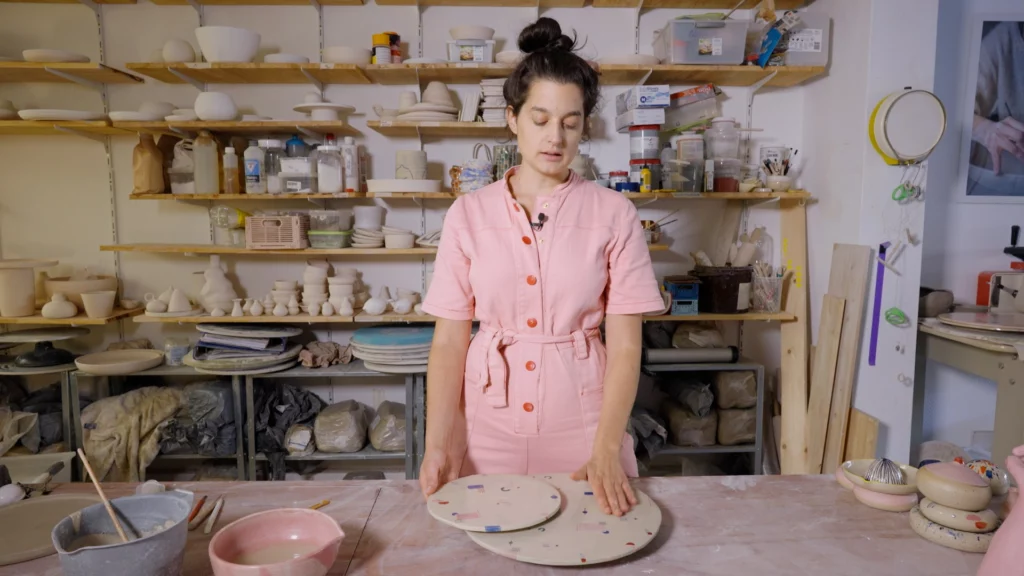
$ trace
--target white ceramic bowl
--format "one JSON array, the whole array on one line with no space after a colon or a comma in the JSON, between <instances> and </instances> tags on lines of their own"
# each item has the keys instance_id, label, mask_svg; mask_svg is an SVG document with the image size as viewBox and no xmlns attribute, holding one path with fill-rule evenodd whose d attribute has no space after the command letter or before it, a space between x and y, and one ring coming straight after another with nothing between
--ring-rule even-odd
<instances>
[{"instance_id":1,"label":"white ceramic bowl","mask_svg":"<svg viewBox=\"0 0 1024 576\"><path fill-rule=\"evenodd\" d=\"M377 206L357 206L353 208L354 216L354 228L368 231L379 232L381 230L385 217L385 211L383 207Z\"/></svg>"},{"instance_id":2,"label":"white ceramic bowl","mask_svg":"<svg viewBox=\"0 0 1024 576\"><path fill-rule=\"evenodd\" d=\"M253 61L257 53L261 38L259 34L247 29L225 26L203 26L196 29L195 33L202 53L208 62L238 62L247 63Z\"/></svg>"},{"instance_id":3,"label":"white ceramic bowl","mask_svg":"<svg viewBox=\"0 0 1024 576\"><path fill-rule=\"evenodd\" d=\"M167 102L157 101L146 101L139 108L139 112L149 115L155 115L161 118L174 114L177 112L175 105Z\"/></svg>"},{"instance_id":4,"label":"white ceramic bowl","mask_svg":"<svg viewBox=\"0 0 1024 576\"><path fill-rule=\"evenodd\" d=\"M513 66L518 64L523 58L525 54L517 50L511 50L505 51L498 52L495 56L495 61L500 64L512 65Z\"/></svg>"},{"instance_id":5,"label":"white ceramic bowl","mask_svg":"<svg viewBox=\"0 0 1024 576\"><path fill-rule=\"evenodd\" d=\"M369 64L371 56L371 51L367 49L345 46L332 46L323 49L322 56L322 61L329 63L337 63L362 65Z\"/></svg>"},{"instance_id":6,"label":"white ceramic bowl","mask_svg":"<svg viewBox=\"0 0 1024 576\"><path fill-rule=\"evenodd\" d=\"M274 287L276 290L289 291L293 291L297 290L297 281L293 280L278 280L274 282Z\"/></svg>"},{"instance_id":7,"label":"white ceramic bowl","mask_svg":"<svg viewBox=\"0 0 1024 576\"><path fill-rule=\"evenodd\" d=\"M207 121L231 121L236 119L238 115L238 110L230 96L224 93L216 92L202 92L198 96L194 104L196 114L200 120Z\"/></svg>"},{"instance_id":8,"label":"white ceramic bowl","mask_svg":"<svg viewBox=\"0 0 1024 576\"><path fill-rule=\"evenodd\" d=\"M493 28L482 26L459 26L450 29L450 34L453 40L492 40L495 32Z\"/></svg>"},{"instance_id":9,"label":"white ceramic bowl","mask_svg":"<svg viewBox=\"0 0 1024 576\"><path fill-rule=\"evenodd\" d=\"M173 39L167 41L164 45L161 52L162 61L167 63L182 62L195 62L195 51L191 44L184 40L180 39Z\"/></svg>"},{"instance_id":10,"label":"white ceramic bowl","mask_svg":"<svg viewBox=\"0 0 1024 576\"><path fill-rule=\"evenodd\" d=\"M415 236L410 234L389 234L385 236L385 248L392 249L408 249L414 247Z\"/></svg>"},{"instance_id":11,"label":"white ceramic bowl","mask_svg":"<svg viewBox=\"0 0 1024 576\"><path fill-rule=\"evenodd\" d=\"M267 54L264 58L264 62L269 63L284 63L305 64L310 62L309 58L299 55L284 53L275 53L273 54Z\"/></svg>"}]
</instances>

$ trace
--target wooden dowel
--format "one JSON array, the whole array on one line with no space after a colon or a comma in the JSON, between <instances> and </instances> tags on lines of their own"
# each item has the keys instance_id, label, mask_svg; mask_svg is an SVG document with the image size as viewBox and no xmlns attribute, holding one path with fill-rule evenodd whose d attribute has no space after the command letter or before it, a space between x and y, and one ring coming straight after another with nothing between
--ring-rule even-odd
<instances>
[{"instance_id":1,"label":"wooden dowel","mask_svg":"<svg viewBox=\"0 0 1024 576\"><path fill-rule=\"evenodd\" d=\"M110 503L100 485L83 450L80 447L77 452L85 467L91 480L103 503L120 537L125 544L129 541Z\"/></svg>"}]
</instances>

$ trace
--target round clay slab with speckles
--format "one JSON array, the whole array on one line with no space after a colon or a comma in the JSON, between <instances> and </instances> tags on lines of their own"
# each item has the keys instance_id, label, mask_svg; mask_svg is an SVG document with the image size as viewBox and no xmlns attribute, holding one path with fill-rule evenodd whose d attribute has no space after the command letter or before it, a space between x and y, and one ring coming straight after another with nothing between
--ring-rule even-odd
<instances>
[{"instance_id":1,"label":"round clay slab with speckles","mask_svg":"<svg viewBox=\"0 0 1024 576\"><path fill-rule=\"evenodd\" d=\"M431 515L442 522L470 532L504 532L533 527L549 519L558 512L562 499L558 490L552 485L535 477L520 475L474 475L458 479L445 485L428 499L428 510Z\"/></svg>"},{"instance_id":2,"label":"round clay slab with speckles","mask_svg":"<svg viewBox=\"0 0 1024 576\"><path fill-rule=\"evenodd\" d=\"M621 518L602 512L588 482L572 480L568 474L551 475L535 476L555 485L562 494L562 507L558 516L542 525L526 530L503 534L469 533L471 539L486 549L503 556L527 563L555 566L583 566L612 561L631 555L651 542L659 532L662 516L659 506L644 493L633 489L639 503Z\"/></svg>"}]
</instances>

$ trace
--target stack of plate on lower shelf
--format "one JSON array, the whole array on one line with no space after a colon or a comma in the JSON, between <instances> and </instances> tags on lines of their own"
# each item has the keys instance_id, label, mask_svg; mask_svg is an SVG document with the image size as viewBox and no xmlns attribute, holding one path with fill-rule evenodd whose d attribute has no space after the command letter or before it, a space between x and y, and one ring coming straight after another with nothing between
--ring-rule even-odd
<instances>
[{"instance_id":1,"label":"stack of plate on lower shelf","mask_svg":"<svg viewBox=\"0 0 1024 576\"><path fill-rule=\"evenodd\" d=\"M402 327L367 327L356 330L350 342L354 356L364 361L365 365L368 369L386 373L425 373L434 330L433 326L404 326Z\"/></svg>"},{"instance_id":2,"label":"stack of plate on lower shelf","mask_svg":"<svg viewBox=\"0 0 1024 576\"><path fill-rule=\"evenodd\" d=\"M184 363L201 373L221 375L251 375L278 372L293 367L304 345L289 342L289 338L300 335L303 331L297 327L269 325L201 324L196 327L202 336L194 349L185 356Z\"/></svg>"}]
</instances>

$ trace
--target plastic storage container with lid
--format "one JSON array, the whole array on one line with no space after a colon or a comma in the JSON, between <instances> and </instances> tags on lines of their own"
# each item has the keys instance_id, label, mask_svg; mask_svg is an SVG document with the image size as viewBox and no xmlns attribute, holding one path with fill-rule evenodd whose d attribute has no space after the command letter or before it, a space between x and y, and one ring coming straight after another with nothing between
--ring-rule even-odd
<instances>
[{"instance_id":1,"label":"plastic storage container with lid","mask_svg":"<svg viewBox=\"0 0 1024 576\"><path fill-rule=\"evenodd\" d=\"M265 139L259 141L259 145L264 151L264 157L263 168L267 184L267 192L271 194L282 194L283 188L280 180L281 166L281 159L285 156L284 145L281 140L273 139Z\"/></svg>"},{"instance_id":2,"label":"plastic storage container with lid","mask_svg":"<svg viewBox=\"0 0 1024 576\"><path fill-rule=\"evenodd\" d=\"M609 174L609 185L611 189L616 189L616 185L620 182L624 183L629 181L629 171L611 171Z\"/></svg>"},{"instance_id":3,"label":"plastic storage container with lid","mask_svg":"<svg viewBox=\"0 0 1024 576\"><path fill-rule=\"evenodd\" d=\"M352 231L314 230L308 231L308 237L311 248L328 249L344 248L350 246Z\"/></svg>"},{"instance_id":4,"label":"plastic storage container with lid","mask_svg":"<svg viewBox=\"0 0 1024 576\"><path fill-rule=\"evenodd\" d=\"M713 119L711 127L705 132L706 148L706 158L726 158L739 159L739 152L740 134L737 128L735 118L721 117Z\"/></svg>"},{"instance_id":5,"label":"plastic storage container with lid","mask_svg":"<svg viewBox=\"0 0 1024 576\"><path fill-rule=\"evenodd\" d=\"M316 155L317 161L317 166L316 170L319 180L318 184L320 192L335 194L342 193L345 189L343 165L344 165L341 148L334 143L333 138L329 138L324 145L318 146Z\"/></svg>"},{"instance_id":6,"label":"plastic storage container with lid","mask_svg":"<svg viewBox=\"0 0 1024 576\"><path fill-rule=\"evenodd\" d=\"M672 141L677 153L677 158L681 160L688 160L701 161L705 159L704 146L704 138L696 132L688 131L672 138Z\"/></svg>"},{"instance_id":7,"label":"plastic storage container with lid","mask_svg":"<svg viewBox=\"0 0 1024 576\"><path fill-rule=\"evenodd\" d=\"M453 40L447 42L448 56L448 61L458 63L494 63L494 52L495 40Z\"/></svg>"},{"instance_id":8,"label":"plastic storage container with lid","mask_svg":"<svg viewBox=\"0 0 1024 576\"><path fill-rule=\"evenodd\" d=\"M309 210L310 222L310 231L341 231L341 213L337 210Z\"/></svg>"},{"instance_id":9,"label":"plastic storage container with lid","mask_svg":"<svg viewBox=\"0 0 1024 576\"><path fill-rule=\"evenodd\" d=\"M829 61L830 36L831 20L826 13L811 13L799 11L800 23L787 34L789 39L785 56L785 65L790 66L827 66Z\"/></svg>"},{"instance_id":10,"label":"plastic storage container with lid","mask_svg":"<svg viewBox=\"0 0 1024 576\"><path fill-rule=\"evenodd\" d=\"M392 63L391 56L391 47L390 34L386 32L372 35L372 53L371 64L388 64Z\"/></svg>"},{"instance_id":11,"label":"plastic storage container with lid","mask_svg":"<svg viewBox=\"0 0 1024 576\"><path fill-rule=\"evenodd\" d=\"M629 127L630 147L630 159L659 158L661 149L659 132L660 126L656 125L640 125Z\"/></svg>"},{"instance_id":12,"label":"plastic storage container with lid","mask_svg":"<svg viewBox=\"0 0 1024 576\"><path fill-rule=\"evenodd\" d=\"M740 20L707 20L678 19L670 21L662 30L656 32L652 43L654 54L665 64L714 64L737 65L742 64L745 56L746 36L750 21Z\"/></svg>"},{"instance_id":13,"label":"plastic storage container with lid","mask_svg":"<svg viewBox=\"0 0 1024 576\"><path fill-rule=\"evenodd\" d=\"M714 176L713 183L714 187L713 192L739 192L740 188L740 184L742 164L740 160L729 158L716 158L714 161Z\"/></svg>"}]
</instances>

